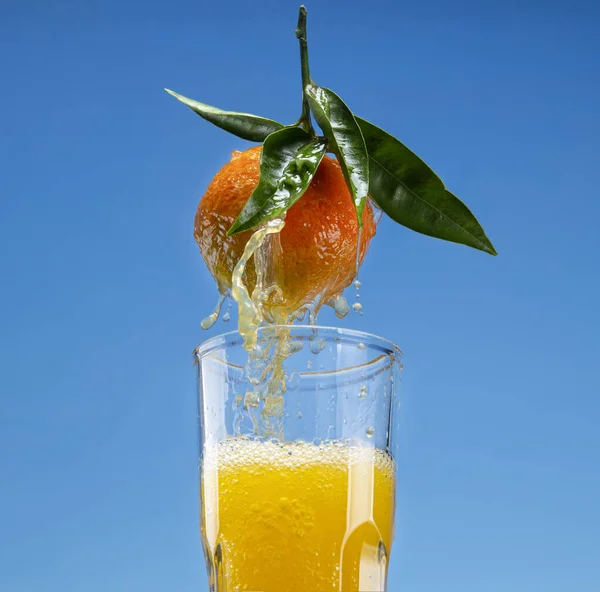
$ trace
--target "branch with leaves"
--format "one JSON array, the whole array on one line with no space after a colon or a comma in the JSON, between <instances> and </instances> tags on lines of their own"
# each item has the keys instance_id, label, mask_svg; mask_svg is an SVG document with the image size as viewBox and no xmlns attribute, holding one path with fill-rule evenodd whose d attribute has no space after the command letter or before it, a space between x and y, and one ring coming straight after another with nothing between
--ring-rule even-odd
<instances>
[{"instance_id":1,"label":"branch with leaves","mask_svg":"<svg viewBox=\"0 0 600 592\"><path fill-rule=\"evenodd\" d=\"M245 231L278 217L298 201L309 186L326 151L335 153L353 200L359 222L362 226L362 214L368 196L394 221L412 230L432 237L466 245L493 255L498 254L475 216L461 200L445 188L444 184L428 165L397 139L378 127L354 114L339 96L332 91L313 82L310 75L306 29L306 9L301 5L296 33L300 46L302 82L302 111L299 120L291 126L285 126L273 120L250 114L225 111L193 100L167 89L169 93L207 121L245 140L263 143L260 166L260 181L230 229L229 234ZM311 114L325 135L318 137L312 125Z\"/></svg>"}]
</instances>

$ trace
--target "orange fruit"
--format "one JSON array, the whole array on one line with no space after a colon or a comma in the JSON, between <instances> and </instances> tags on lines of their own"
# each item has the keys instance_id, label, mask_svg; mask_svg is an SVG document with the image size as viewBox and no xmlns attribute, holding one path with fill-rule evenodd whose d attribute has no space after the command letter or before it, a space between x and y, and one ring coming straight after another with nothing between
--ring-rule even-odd
<instances>
[{"instance_id":1,"label":"orange fruit","mask_svg":"<svg viewBox=\"0 0 600 592\"><path fill-rule=\"evenodd\" d=\"M277 283L282 292L283 302L268 304L289 319L293 313L318 298L324 302L341 293L353 280L356 270L358 227L354 206L339 164L336 160L325 155L306 193L286 212L284 229L272 238L268 281ZM231 287L232 272L242 253L253 231L248 231L227 237L227 231L239 214L258 182L261 150L259 146L240 152L234 152L231 159L213 178L199 204L195 218L194 235L207 266L222 293ZM364 258L370 241L377 231L372 205L367 202L363 215L359 262ZM246 284L251 294L257 279L252 258L245 271Z\"/></svg>"}]
</instances>

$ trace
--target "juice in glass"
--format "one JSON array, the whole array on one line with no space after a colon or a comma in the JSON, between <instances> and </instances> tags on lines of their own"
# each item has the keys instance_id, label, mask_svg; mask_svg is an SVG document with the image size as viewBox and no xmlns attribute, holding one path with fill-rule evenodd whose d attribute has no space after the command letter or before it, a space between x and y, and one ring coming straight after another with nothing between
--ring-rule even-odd
<instances>
[{"instance_id":1,"label":"juice in glass","mask_svg":"<svg viewBox=\"0 0 600 592\"><path fill-rule=\"evenodd\" d=\"M378 592L384 588L386 565L392 542L394 510L394 463L386 452L373 448L336 442L318 445L311 443L279 443L234 438L221 441L215 448L206 451L202 477L202 531L206 553L210 553L217 572L214 577L222 581L221 589L231 592Z\"/></svg>"}]
</instances>

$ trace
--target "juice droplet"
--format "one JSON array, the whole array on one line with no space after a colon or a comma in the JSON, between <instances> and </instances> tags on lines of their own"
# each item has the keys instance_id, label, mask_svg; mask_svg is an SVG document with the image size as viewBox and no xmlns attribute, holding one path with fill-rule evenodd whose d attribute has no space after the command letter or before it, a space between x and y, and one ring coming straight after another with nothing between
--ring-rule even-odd
<instances>
[{"instance_id":1,"label":"juice droplet","mask_svg":"<svg viewBox=\"0 0 600 592\"><path fill-rule=\"evenodd\" d=\"M304 306L298 310L294 312L290 319L290 323L297 321L301 323L304 321L306 316L308 312L308 309Z\"/></svg>"},{"instance_id":2,"label":"juice droplet","mask_svg":"<svg viewBox=\"0 0 600 592\"><path fill-rule=\"evenodd\" d=\"M360 350L364 350L366 349L366 345L365 344L361 342L362 343L358 343L357 348Z\"/></svg>"},{"instance_id":3,"label":"juice droplet","mask_svg":"<svg viewBox=\"0 0 600 592\"><path fill-rule=\"evenodd\" d=\"M318 354L324 350L326 346L326 342L325 339L317 337L318 336L314 336L309 339L311 352L314 354Z\"/></svg>"},{"instance_id":4,"label":"juice droplet","mask_svg":"<svg viewBox=\"0 0 600 592\"><path fill-rule=\"evenodd\" d=\"M345 298L342 294L339 294L331 299L326 303L333 308L338 318L343 318L347 316L349 312L349 306Z\"/></svg>"},{"instance_id":5,"label":"juice droplet","mask_svg":"<svg viewBox=\"0 0 600 592\"><path fill-rule=\"evenodd\" d=\"M244 398L244 406L246 409L251 408L255 408L259 406L260 400L259 395L253 391L248 391Z\"/></svg>"},{"instance_id":6,"label":"juice droplet","mask_svg":"<svg viewBox=\"0 0 600 592\"><path fill-rule=\"evenodd\" d=\"M368 426L366 429L366 436L370 438L373 437L373 436L375 432L374 428L372 426Z\"/></svg>"},{"instance_id":7,"label":"juice droplet","mask_svg":"<svg viewBox=\"0 0 600 592\"><path fill-rule=\"evenodd\" d=\"M359 304L358 301L360 298L360 291L359 291L362 284L359 280L357 274L357 277L353 284L356 290L356 294L355 296L357 301L353 306L354 310L359 311L359 313L362 309L362 305ZM361 316L364 313L360 312Z\"/></svg>"},{"instance_id":8,"label":"juice droplet","mask_svg":"<svg viewBox=\"0 0 600 592\"><path fill-rule=\"evenodd\" d=\"M318 330L313 328L313 334L309 337L309 341L310 349L313 354L318 354L324 350L326 346L326 340L318 335Z\"/></svg>"},{"instance_id":9,"label":"juice droplet","mask_svg":"<svg viewBox=\"0 0 600 592\"><path fill-rule=\"evenodd\" d=\"M223 315L222 320L226 323L230 321L231 315L232 300L231 293L229 290L227 293L227 309Z\"/></svg>"},{"instance_id":10,"label":"juice droplet","mask_svg":"<svg viewBox=\"0 0 600 592\"><path fill-rule=\"evenodd\" d=\"M220 314L223 303L228 294L225 293L220 295L218 301L212 313L206 317L201 321L201 325L202 329L207 330L213 326L217 320Z\"/></svg>"},{"instance_id":11,"label":"juice droplet","mask_svg":"<svg viewBox=\"0 0 600 592\"><path fill-rule=\"evenodd\" d=\"M298 419L302 419L303 415L301 411L298 411L296 415L296 416Z\"/></svg>"},{"instance_id":12,"label":"juice droplet","mask_svg":"<svg viewBox=\"0 0 600 592\"><path fill-rule=\"evenodd\" d=\"M366 385L362 385L360 388L358 397L362 400L366 399L368 392L368 388Z\"/></svg>"}]
</instances>

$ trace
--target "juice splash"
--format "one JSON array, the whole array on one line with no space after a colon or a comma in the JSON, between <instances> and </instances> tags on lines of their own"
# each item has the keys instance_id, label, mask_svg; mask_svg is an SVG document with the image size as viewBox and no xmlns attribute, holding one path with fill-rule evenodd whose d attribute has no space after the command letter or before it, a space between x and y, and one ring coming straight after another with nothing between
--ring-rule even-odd
<instances>
[{"instance_id":1,"label":"juice splash","mask_svg":"<svg viewBox=\"0 0 600 592\"><path fill-rule=\"evenodd\" d=\"M364 446L349 446L341 441L324 444L260 442L237 438L226 440L206 451L203 466L201 499L202 515L201 526L211 578L226 581L228 590L275 592L335 592L378 591L384 589L387 564L393 536L394 498L394 462L386 452Z\"/></svg>"},{"instance_id":2,"label":"juice splash","mask_svg":"<svg viewBox=\"0 0 600 592\"><path fill-rule=\"evenodd\" d=\"M333 304L339 318L346 314L342 293L355 278L357 265L362 263L371 240L376 234L376 210L370 199L365 205L360 234L355 208L338 161L324 155L310 183L299 200L288 210L277 215L279 219L285 214L285 229L275 237L267 236L262 247L255 245L254 255L244 251L250 238L253 243L262 241L261 235L276 229L270 228L278 220L265 220L250 230L235 232L235 224L257 188L268 186L268 178L261 173L274 158L268 149L258 146L242 152L236 152L214 177L199 203L194 222L194 235L203 258L222 295L232 289L232 273L242 257L243 279L251 300L259 267L266 270L262 287L258 290L268 301L261 312L265 324L293 323L306 311L309 323L315 324L318 312L323 304ZM290 195L285 175L277 184L273 199L281 201ZM219 313L217 309L205 321L203 326L210 326ZM297 181L307 172L302 168L287 181Z\"/></svg>"},{"instance_id":3,"label":"juice splash","mask_svg":"<svg viewBox=\"0 0 600 592\"><path fill-rule=\"evenodd\" d=\"M232 296L238 307L238 331L243 336L244 347L248 352L246 371L254 388L244 396L244 409L249 412L254 426L254 433L263 437L274 436L283 439L283 423L284 403L283 396L287 388L287 379L283 364L284 360L295 352L299 344L289 340L289 329L284 326L275 326L272 335L264 337L259 343L257 330L265 323L265 319L276 325L283 325L289 320L275 308L266 313L266 302L279 299L279 288L272 280L272 261L271 246L268 242L269 238L280 233L285 224L283 218L270 221L253 233L246 246L242 256L235 267L232 276ZM251 295L244 282L245 267L253 256L256 273L256 283ZM261 413L255 413L262 404ZM274 348L270 348L270 342L275 344Z\"/></svg>"},{"instance_id":4,"label":"juice splash","mask_svg":"<svg viewBox=\"0 0 600 592\"><path fill-rule=\"evenodd\" d=\"M314 300L289 314L278 313L276 308L271 307L268 313L263 306L266 301L281 301L281 290L275 283L265 288L265 278L273 275L270 268L273 262L268 249L262 249L269 235L280 233L285 223L283 220L277 219L256 231L249 240L242 256L234 269L232 276L232 290L222 292L212 313L202 320L201 327L205 330L212 328L220 316L224 303L228 301L227 310L222 316L222 320L227 323L230 319L231 298L237 303L240 316L238 331L247 338L248 350L253 347L256 329L263 324L288 324L305 321L315 326L318 322L317 315L323 304L332 308L339 319L345 318L351 309L342 292L325 299L326 288L322 295L317 295ZM251 295L243 280L246 266L253 256L257 275L257 285ZM357 279L352 284L356 289L356 299L360 298L359 289L362 283ZM358 302L353 305L354 310L362 308ZM357 277L358 279L358 251L357 247ZM235 294L232 293L235 285Z\"/></svg>"},{"instance_id":5,"label":"juice splash","mask_svg":"<svg viewBox=\"0 0 600 592\"><path fill-rule=\"evenodd\" d=\"M211 328L219 318L221 312L222 306L225 300L228 296L228 292L226 292L219 295L219 299L212 313L206 317L201 321L201 325L202 329L207 330Z\"/></svg>"},{"instance_id":6,"label":"juice splash","mask_svg":"<svg viewBox=\"0 0 600 592\"><path fill-rule=\"evenodd\" d=\"M318 314L323 304L331 305L339 319L347 316L350 308L342 293L335 294L334 287L339 285L339 275L331 274L327 282L323 281L321 287L322 292L296 310L289 312L289 303L284 301L283 292L277 282L287 270L282 267L282 251L278 236L286 223L283 216L266 222L257 229L246 242L242 253L233 268L231 279L231 296L238 307L238 329L248 354L246 369L252 388L243 398L243 409L248 412L254 427L254 434L263 437L269 436L284 439L283 427L284 399L288 378L284 369L284 361L303 345L289 339L289 329L285 326L306 319L309 324L316 326ZM210 328L218 319L223 303L229 292L225 291L221 295L213 312L202 321L202 328ZM317 355L325 346L316 329L309 342L310 350ZM248 264L252 261L256 277L252 294L246 284ZM357 275L361 260L361 232L358 231L354 263ZM273 326L273 330L259 339L258 334L259 327ZM360 304L355 302L352 307L357 310Z\"/></svg>"}]
</instances>

